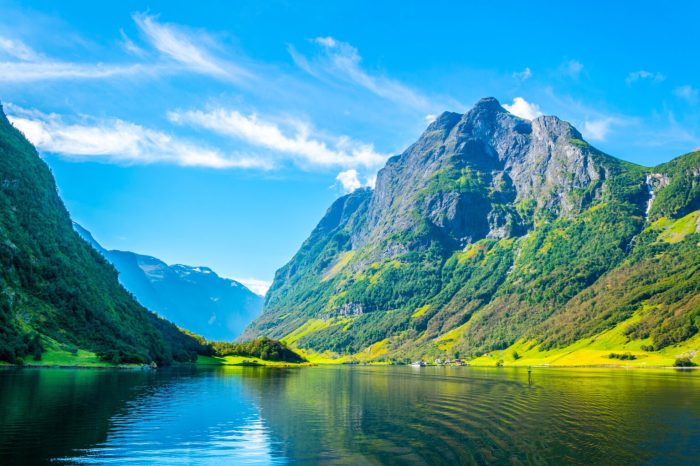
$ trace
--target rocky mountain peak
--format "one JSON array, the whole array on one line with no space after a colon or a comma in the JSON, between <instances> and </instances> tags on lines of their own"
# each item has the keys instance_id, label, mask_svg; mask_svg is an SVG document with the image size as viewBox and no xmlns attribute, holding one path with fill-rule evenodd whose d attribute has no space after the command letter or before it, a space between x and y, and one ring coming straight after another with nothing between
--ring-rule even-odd
<instances>
[{"instance_id":1,"label":"rocky mountain peak","mask_svg":"<svg viewBox=\"0 0 700 466\"><path fill-rule=\"evenodd\" d=\"M478 100L471 111L484 112L501 112L505 111L505 110L497 99L493 97L485 97Z\"/></svg>"},{"instance_id":2,"label":"rocky mountain peak","mask_svg":"<svg viewBox=\"0 0 700 466\"><path fill-rule=\"evenodd\" d=\"M423 135L434 133L439 131L447 133L459 122L463 115L458 113L447 111L445 111L436 118L428 127L425 131Z\"/></svg>"},{"instance_id":3,"label":"rocky mountain peak","mask_svg":"<svg viewBox=\"0 0 700 466\"><path fill-rule=\"evenodd\" d=\"M368 199L357 219L362 219L361 229L354 221L351 235L353 248L395 237L417 237L419 231L438 231L448 249L459 248L483 238L502 238L527 232L537 211L542 208L556 216L575 213L598 194L598 187L592 190L586 199L578 199L571 193L607 176L605 167L591 156L591 149L582 139L581 133L570 124L554 116L542 116L530 121L507 112L494 97L480 99L466 114L444 112L432 123L415 143L399 156L392 157L378 174L375 191L365 194ZM341 219L334 208L319 226L331 223L335 227ZM524 202L536 209L524 217L515 206ZM401 247L395 248L398 254L414 247L402 241ZM422 239L415 239L419 243L426 244Z\"/></svg>"},{"instance_id":4,"label":"rocky mountain peak","mask_svg":"<svg viewBox=\"0 0 700 466\"><path fill-rule=\"evenodd\" d=\"M564 137L567 140L575 139L580 140L584 140L580 132L568 122L562 120L555 116L541 116L532 120L532 130L537 135L544 135L554 140Z\"/></svg>"}]
</instances>

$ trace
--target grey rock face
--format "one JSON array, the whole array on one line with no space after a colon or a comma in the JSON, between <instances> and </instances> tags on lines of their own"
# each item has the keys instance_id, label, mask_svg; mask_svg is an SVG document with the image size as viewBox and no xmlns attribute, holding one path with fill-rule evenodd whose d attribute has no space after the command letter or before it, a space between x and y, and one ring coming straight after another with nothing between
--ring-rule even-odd
<instances>
[{"instance_id":1,"label":"grey rock face","mask_svg":"<svg viewBox=\"0 0 700 466\"><path fill-rule=\"evenodd\" d=\"M530 199L534 201L537 209L547 209L562 215L573 214L582 207L565 195L575 189L583 189L606 176L605 169L594 161L592 153L578 131L568 123L549 115L529 121L510 114L493 98L484 98L465 114L444 113L430 125L417 142L400 155L392 158L378 174L376 187L367 206L366 222L362 231L354 233L353 247L380 242L394 234L409 231L422 219L426 219L457 247L486 237L499 238L522 233L526 228L515 207L517 203Z\"/></svg>"}]
</instances>

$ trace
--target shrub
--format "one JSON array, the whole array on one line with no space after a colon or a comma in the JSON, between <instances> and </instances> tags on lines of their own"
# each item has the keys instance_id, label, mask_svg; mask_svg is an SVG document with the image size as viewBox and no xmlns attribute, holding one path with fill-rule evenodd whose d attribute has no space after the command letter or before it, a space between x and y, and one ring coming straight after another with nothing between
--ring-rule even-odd
<instances>
[{"instance_id":1,"label":"shrub","mask_svg":"<svg viewBox=\"0 0 700 466\"><path fill-rule=\"evenodd\" d=\"M610 353L608 357L611 359L629 360L633 360L637 359L637 356L630 353L631 352L628 352L624 353Z\"/></svg>"},{"instance_id":2,"label":"shrub","mask_svg":"<svg viewBox=\"0 0 700 466\"><path fill-rule=\"evenodd\" d=\"M306 360L282 343L266 337L263 337L244 343L212 342L211 345L217 355L222 356L236 355L240 356L255 357L265 360L291 362L303 362Z\"/></svg>"},{"instance_id":3,"label":"shrub","mask_svg":"<svg viewBox=\"0 0 700 466\"><path fill-rule=\"evenodd\" d=\"M44 347L42 343L41 338L36 332L32 335L27 337L27 354L31 354L34 361L40 361L42 358L42 354L44 350Z\"/></svg>"},{"instance_id":4,"label":"shrub","mask_svg":"<svg viewBox=\"0 0 700 466\"><path fill-rule=\"evenodd\" d=\"M694 367L698 365L692 361L690 357L680 357L675 360L674 367Z\"/></svg>"}]
</instances>

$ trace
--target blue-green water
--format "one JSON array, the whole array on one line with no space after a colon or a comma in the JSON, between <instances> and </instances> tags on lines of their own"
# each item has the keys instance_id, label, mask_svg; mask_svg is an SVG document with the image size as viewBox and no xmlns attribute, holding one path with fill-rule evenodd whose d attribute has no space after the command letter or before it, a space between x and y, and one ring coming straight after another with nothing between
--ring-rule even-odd
<instances>
[{"instance_id":1,"label":"blue-green water","mask_svg":"<svg viewBox=\"0 0 700 466\"><path fill-rule=\"evenodd\" d=\"M505 369L380 367L353 366L286 369L245 368L189 369L146 371L28 369L0 371L0 464L72 463L203 464L616 464L700 464L700 372L587 369L533 369L534 385L527 384L527 370Z\"/></svg>"}]
</instances>

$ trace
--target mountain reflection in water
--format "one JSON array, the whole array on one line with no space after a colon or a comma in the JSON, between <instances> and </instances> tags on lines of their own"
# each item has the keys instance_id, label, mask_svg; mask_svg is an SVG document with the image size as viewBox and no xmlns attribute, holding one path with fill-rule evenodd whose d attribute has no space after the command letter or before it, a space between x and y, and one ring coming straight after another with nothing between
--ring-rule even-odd
<instances>
[{"instance_id":1,"label":"mountain reflection in water","mask_svg":"<svg viewBox=\"0 0 700 466\"><path fill-rule=\"evenodd\" d=\"M528 385L526 369L437 368L330 366L287 369L243 367L141 371L30 369L0 371L0 464L26 464L53 461L72 463L100 463L134 461L138 463L247 464L321 463L326 464L562 464L624 464L651 463L692 464L700 461L700 371L674 371L587 369L534 369L535 384Z\"/></svg>"}]
</instances>

